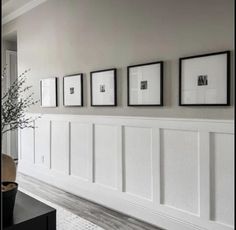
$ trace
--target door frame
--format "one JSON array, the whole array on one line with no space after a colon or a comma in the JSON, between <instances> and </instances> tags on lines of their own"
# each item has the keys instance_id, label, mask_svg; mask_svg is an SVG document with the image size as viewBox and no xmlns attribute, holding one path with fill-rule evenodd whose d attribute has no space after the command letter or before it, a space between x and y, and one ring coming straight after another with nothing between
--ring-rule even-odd
<instances>
[{"instance_id":1,"label":"door frame","mask_svg":"<svg viewBox=\"0 0 236 230\"><path fill-rule=\"evenodd\" d=\"M10 70L11 66L10 57L11 55L15 55L16 57L16 62L17 60L17 51L7 50L6 51L6 91L10 86L11 82L10 75ZM6 144L7 150L7 154L10 155L11 153L11 132L7 132L6 134L7 146Z\"/></svg>"}]
</instances>

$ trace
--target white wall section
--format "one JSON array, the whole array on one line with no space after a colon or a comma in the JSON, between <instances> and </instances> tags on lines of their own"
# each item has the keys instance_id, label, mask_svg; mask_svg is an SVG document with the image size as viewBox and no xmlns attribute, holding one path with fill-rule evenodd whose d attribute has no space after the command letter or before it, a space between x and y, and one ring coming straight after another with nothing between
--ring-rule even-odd
<instances>
[{"instance_id":1,"label":"white wall section","mask_svg":"<svg viewBox=\"0 0 236 230\"><path fill-rule=\"evenodd\" d=\"M234 154L232 154L234 151L234 147L232 144L234 141L234 136L227 133L212 133L211 136L211 191L212 195L211 206L211 215L212 213L211 220L227 224L233 225L234 203L234 193L233 195L234 188L234 180L233 176L234 168Z\"/></svg>"},{"instance_id":2,"label":"white wall section","mask_svg":"<svg viewBox=\"0 0 236 230\"><path fill-rule=\"evenodd\" d=\"M110 188L116 189L117 187L117 183L118 153L118 148L117 127L112 125L95 124L94 129L94 182L100 185L107 186Z\"/></svg>"},{"instance_id":3,"label":"white wall section","mask_svg":"<svg viewBox=\"0 0 236 230\"><path fill-rule=\"evenodd\" d=\"M140 198L145 198L151 200L152 198L152 168L151 164L152 158L152 129L144 127L136 127L124 126L124 140L123 144L124 152L124 176L125 174L124 180L125 184L124 191L129 194L132 195L140 196Z\"/></svg>"},{"instance_id":4,"label":"white wall section","mask_svg":"<svg viewBox=\"0 0 236 230\"><path fill-rule=\"evenodd\" d=\"M198 133L197 131L173 129L162 129L161 138L161 166L160 164L162 182L161 187L161 203L164 205L186 211L196 215L199 213L199 195L198 186L199 176L199 172L198 165L199 167L198 147Z\"/></svg>"},{"instance_id":5,"label":"white wall section","mask_svg":"<svg viewBox=\"0 0 236 230\"><path fill-rule=\"evenodd\" d=\"M146 221L166 229L180 230L195 229L233 230L234 202L234 136L233 121L227 120L166 119L162 118L90 116L48 114L36 121L37 129L27 129L19 131L19 150L20 154L19 171L56 186L74 194L84 197L116 210Z\"/></svg>"},{"instance_id":6,"label":"white wall section","mask_svg":"<svg viewBox=\"0 0 236 230\"><path fill-rule=\"evenodd\" d=\"M90 135L90 126L87 124L85 124L77 122L71 122L70 127L70 163L71 161L70 167L70 171L71 175L78 177L81 179L88 180L89 178L89 154L90 156L89 147L91 138Z\"/></svg>"},{"instance_id":7,"label":"white wall section","mask_svg":"<svg viewBox=\"0 0 236 230\"><path fill-rule=\"evenodd\" d=\"M50 121L38 120L35 122L35 126L40 128L36 128L35 131L35 164L37 164L48 169L50 168L50 161L51 163L50 154L50 145L51 147L50 138Z\"/></svg>"},{"instance_id":8,"label":"white wall section","mask_svg":"<svg viewBox=\"0 0 236 230\"><path fill-rule=\"evenodd\" d=\"M61 173L69 174L69 147L70 149L69 142L69 122L67 121L51 121L51 149L51 160L50 164L52 169L57 171Z\"/></svg>"}]
</instances>

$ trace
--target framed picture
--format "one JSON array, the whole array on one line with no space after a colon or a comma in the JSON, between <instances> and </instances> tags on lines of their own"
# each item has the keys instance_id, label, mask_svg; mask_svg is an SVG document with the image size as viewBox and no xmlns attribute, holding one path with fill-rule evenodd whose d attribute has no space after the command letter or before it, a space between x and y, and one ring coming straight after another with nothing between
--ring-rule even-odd
<instances>
[{"instance_id":1,"label":"framed picture","mask_svg":"<svg viewBox=\"0 0 236 230\"><path fill-rule=\"evenodd\" d=\"M213 53L195 56L179 58L179 106L212 106L229 105L230 103L230 51L225 51L223 52Z\"/></svg>"},{"instance_id":2,"label":"framed picture","mask_svg":"<svg viewBox=\"0 0 236 230\"><path fill-rule=\"evenodd\" d=\"M75 74L73 75L68 75L63 77L63 102L64 106L72 107L75 106L83 106L83 74Z\"/></svg>"},{"instance_id":3,"label":"framed picture","mask_svg":"<svg viewBox=\"0 0 236 230\"><path fill-rule=\"evenodd\" d=\"M44 107L56 107L57 105L57 78L55 77L51 78L43 79L40 80L40 88L41 102L41 106Z\"/></svg>"},{"instance_id":4,"label":"framed picture","mask_svg":"<svg viewBox=\"0 0 236 230\"><path fill-rule=\"evenodd\" d=\"M117 105L116 86L116 69L114 68L112 69L108 69L104 70L94 71L90 73L91 79L90 77L91 89L91 106L115 106Z\"/></svg>"},{"instance_id":5,"label":"framed picture","mask_svg":"<svg viewBox=\"0 0 236 230\"><path fill-rule=\"evenodd\" d=\"M158 62L154 62L130 66L127 67L128 85L127 87L128 93L128 106L163 106L163 62L162 61Z\"/></svg>"}]
</instances>

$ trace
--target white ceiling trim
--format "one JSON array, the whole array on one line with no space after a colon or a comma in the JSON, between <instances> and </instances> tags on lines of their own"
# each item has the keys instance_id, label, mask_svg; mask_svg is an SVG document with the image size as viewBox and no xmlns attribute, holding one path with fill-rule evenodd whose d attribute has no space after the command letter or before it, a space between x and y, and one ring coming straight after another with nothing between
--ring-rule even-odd
<instances>
[{"instance_id":1,"label":"white ceiling trim","mask_svg":"<svg viewBox=\"0 0 236 230\"><path fill-rule=\"evenodd\" d=\"M3 18L2 19L2 25L3 25L11 21L27 12L41 4L47 1L48 0L34 0L30 2L21 7L13 12L9 14Z\"/></svg>"}]
</instances>

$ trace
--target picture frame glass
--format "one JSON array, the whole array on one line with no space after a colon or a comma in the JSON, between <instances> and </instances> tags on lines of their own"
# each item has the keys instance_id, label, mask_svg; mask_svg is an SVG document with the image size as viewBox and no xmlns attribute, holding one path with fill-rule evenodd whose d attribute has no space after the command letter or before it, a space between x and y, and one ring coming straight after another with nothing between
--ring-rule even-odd
<instances>
[{"instance_id":1,"label":"picture frame glass","mask_svg":"<svg viewBox=\"0 0 236 230\"><path fill-rule=\"evenodd\" d=\"M92 105L114 105L116 104L115 97L115 70L109 70L107 71L92 72L91 74L92 88Z\"/></svg>"},{"instance_id":2,"label":"picture frame glass","mask_svg":"<svg viewBox=\"0 0 236 230\"><path fill-rule=\"evenodd\" d=\"M128 72L129 70L129 105L161 105L161 64L159 63L154 63L156 64L152 64L129 67Z\"/></svg>"},{"instance_id":3,"label":"picture frame glass","mask_svg":"<svg viewBox=\"0 0 236 230\"><path fill-rule=\"evenodd\" d=\"M57 79L55 78L46 78L48 79L43 79L40 81L41 87L41 106L44 107L56 107L57 105L57 95L56 83Z\"/></svg>"},{"instance_id":4,"label":"picture frame glass","mask_svg":"<svg viewBox=\"0 0 236 230\"><path fill-rule=\"evenodd\" d=\"M64 99L64 106L82 106L82 74L78 74L78 75L65 76L63 80L64 84L63 83Z\"/></svg>"},{"instance_id":5,"label":"picture frame glass","mask_svg":"<svg viewBox=\"0 0 236 230\"><path fill-rule=\"evenodd\" d=\"M212 55L207 56L185 59L181 60L181 104L192 105L225 104L227 103L227 53L222 54Z\"/></svg>"}]
</instances>

